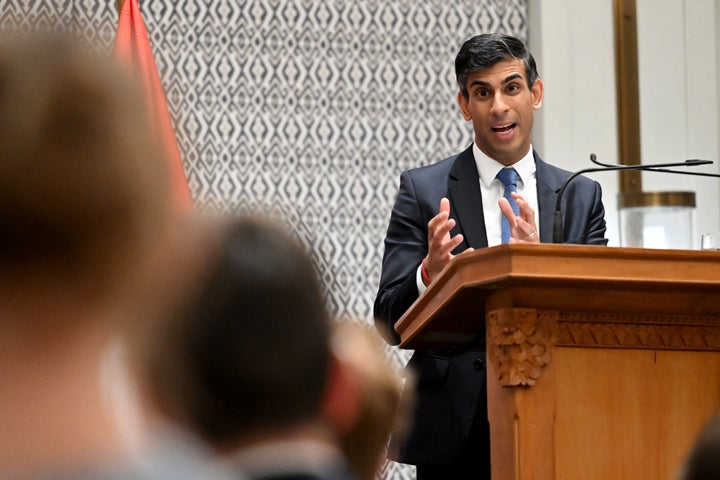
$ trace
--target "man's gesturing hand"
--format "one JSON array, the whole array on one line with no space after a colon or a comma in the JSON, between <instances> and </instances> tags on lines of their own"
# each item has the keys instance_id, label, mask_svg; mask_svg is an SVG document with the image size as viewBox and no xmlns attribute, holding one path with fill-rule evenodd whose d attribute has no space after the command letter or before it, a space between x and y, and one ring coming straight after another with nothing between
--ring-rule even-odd
<instances>
[{"instance_id":1,"label":"man's gesturing hand","mask_svg":"<svg viewBox=\"0 0 720 480\"><path fill-rule=\"evenodd\" d=\"M456 220L449 218L450 208L450 204L448 198L442 198L440 204L439 213L428 222L428 253L424 260L424 269L423 280L426 284L437 276L453 257L451 253L463 240L463 236L460 234L450 237L450 230L455 226Z\"/></svg>"},{"instance_id":2,"label":"man's gesturing hand","mask_svg":"<svg viewBox=\"0 0 720 480\"><path fill-rule=\"evenodd\" d=\"M539 237L537 227L535 223L535 212L527 201L519 194L513 192L512 195L516 202L519 208L519 215L516 217L507 199L501 197L498 202L499 207L502 213L508 220L511 230L511 234L510 243L539 243Z\"/></svg>"}]
</instances>

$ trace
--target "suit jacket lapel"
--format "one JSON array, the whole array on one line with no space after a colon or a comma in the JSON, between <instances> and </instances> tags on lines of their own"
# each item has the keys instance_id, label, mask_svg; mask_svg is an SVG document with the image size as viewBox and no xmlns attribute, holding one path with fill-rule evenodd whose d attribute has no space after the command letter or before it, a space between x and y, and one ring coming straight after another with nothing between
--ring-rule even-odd
<instances>
[{"instance_id":1,"label":"suit jacket lapel","mask_svg":"<svg viewBox=\"0 0 720 480\"><path fill-rule=\"evenodd\" d=\"M552 243L553 239L553 218L557 196L557 192L561 185L562 179L558 177L552 169L548 168L548 164L543 161L536 152L533 151L536 165L536 185L538 198L540 238L541 243Z\"/></svg>"},{"instance_id":2,"label":"suit jacket lapel","mask_svg":"<svg viewBox=\"0 0 720 480\"><path fill-rule=\"evenodd\" d=\"M456 250L461 251L469 246L475 248L487 247L488 243L486 234L479 180L479 176L473 155L472 146L459 154L449 174L448 189L451 202L451 217L456 219L467 244Z\"/></svg>"}]
</instances>

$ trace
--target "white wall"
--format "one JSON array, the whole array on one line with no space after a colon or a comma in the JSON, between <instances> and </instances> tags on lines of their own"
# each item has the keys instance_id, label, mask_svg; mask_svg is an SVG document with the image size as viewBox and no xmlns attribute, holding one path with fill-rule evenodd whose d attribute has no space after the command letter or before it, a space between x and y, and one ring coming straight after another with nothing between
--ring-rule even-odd
<instances>
[{"instance_id":1,"label":"white wall","mask_svg":"<svg viewBox=\"0 0 720 480\"><path fill-rule=\"evenodd\" d=\"M644 161L678 161L690 158L714 159L715 165L704 169L715 173L720 172L718 141L718 74L715 0L637 0L639 22L638 29L642 148ZM696 192L697 205L694 238L694 244L699 245L700 231L720 231L720 180L709 178L645 174L643 178L644 190L691 190Z\"/></svg>"},{"instance_id":2,"label":"white wall","mask_svg":"<svg viewBox=\"0 0 720 480\"><path fill-rule=\"evenodd\" d=\"M716 26L720 15L713 0L637 0L641 122L642 163L680 161L689 158L704 158L716 161L707 171L720 172L718 137L720 130L718 119L720 85L718 35ZM562 167L575 170L590 166L588 155L594 151L602 161L617 163L617 131L612 0L530 0L530 47L535 55L546 87L545 103L538 115L534 143L545 159ZM720 180L700 177L654 174L643 175L644 191L696 191L697 202L694 243L699 245L699 232L704 231L720 231ZM610 245L619 245L619 233L617 203L618 181L616 172L590 175L603 185Z\"/></svg>"}]
</instances>

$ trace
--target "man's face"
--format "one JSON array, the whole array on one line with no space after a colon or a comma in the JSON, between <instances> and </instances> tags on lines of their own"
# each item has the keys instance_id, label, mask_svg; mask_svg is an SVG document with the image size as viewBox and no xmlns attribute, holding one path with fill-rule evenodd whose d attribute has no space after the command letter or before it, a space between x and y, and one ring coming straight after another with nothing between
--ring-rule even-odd
<instances>
[{"instance_id":1,"label":"man's face","mask_svg":"<svg viewBox=\"0 0 720 480\"><path fill-rule=\"evenodd\" d=\"M541 107L543 96L543 85L541 80L537 79L531 89L527 85L525 68L521 60L512 59L502 61L488 68L470 74L466 81L468 99L458 92L458 101L464 120L472 121L475 135L475 143L487 155L505 165L510 165L520 160L529 151L533 121L533 111Z\"/></svg>"}]
</instances>

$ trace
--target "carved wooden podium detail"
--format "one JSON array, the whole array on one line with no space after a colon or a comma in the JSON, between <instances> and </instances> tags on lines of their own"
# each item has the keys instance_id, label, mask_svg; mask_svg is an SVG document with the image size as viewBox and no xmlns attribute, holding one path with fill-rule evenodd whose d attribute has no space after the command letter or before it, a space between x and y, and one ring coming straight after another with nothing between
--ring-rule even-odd
<instances>
[{"instance_id":1,"label":"carved wooden podium detail","mask_svg":"<svg viewBox=\"0 0 720 480\"><path fill-rule=\"evenodd\" d=\"M538 311L533 309L501 309L489 312L486 317L488 337L488 359L494 363L499 375L498 380L501 386L533 385L540 376L543 367L551 361L553 347L558 340L557 312Z\"/></svg>"},{"instance_id":2,"label":"carved wooden podium detail","mask_svg":"<svg viewBox=\"0 0 720 480\"><path fill-rule=\"evenodd\" d=\"M720 319L709 316L700 316L649 314L563 312L559 319L559 345L574 346L632 348L677 349L720 351Z\"/></svg>"},{"instance_id":3,"label":"carved wooden podium detail","mask_svg":"<svg viewBox=\"0 0 720 480\"><path fill-rule=\"evenodd\" d=\"M396 324L403 349L472 348L487 350L488 413L491 429L492 480L639 479L668 480L675 477L689 447L705 421L720 408L720 254L713 252L561 245L512 245L487 248L458 255Z\"/></svg>"}]
</instances>

